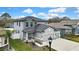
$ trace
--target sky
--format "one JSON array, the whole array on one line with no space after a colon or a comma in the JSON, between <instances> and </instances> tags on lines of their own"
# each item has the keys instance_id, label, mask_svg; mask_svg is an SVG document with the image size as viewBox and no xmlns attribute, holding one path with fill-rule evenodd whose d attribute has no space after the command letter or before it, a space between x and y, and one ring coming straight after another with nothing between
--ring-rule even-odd
<instances>
[{"instance_id":1,"label":"sky","mask_svg":"<svg viewBox=\"0 0 79 59\"><path fill-rule=\"evenodd\" d=\"M79 19L79 8L77 7L0 7L0 15L1 15L6 12L7 13L9 13L12 17L13 18L19 18L27 16L32 16L36 17L47 20L47 19L58 16L58 17L62 17L66 16L73 19Z\"/></svg>"}]
</instances>

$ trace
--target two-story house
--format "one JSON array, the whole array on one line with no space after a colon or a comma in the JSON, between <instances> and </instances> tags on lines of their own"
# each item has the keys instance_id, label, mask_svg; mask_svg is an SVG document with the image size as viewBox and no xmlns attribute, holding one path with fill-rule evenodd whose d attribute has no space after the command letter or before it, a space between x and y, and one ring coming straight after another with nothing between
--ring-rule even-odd
<instances>
[{"instance_id":1,"label":"two-story house","mask_svg":"<svg viewBox=\"0 0 79 59\"><path fill-rule=\"evenodd\" d=\"M12 33L12 38L15 39L20 39L25 41L29 41L34 39L37 40L45 41L49 39L47 38L50 37L50 36L55 39L60 38L60 32L55 30L56 29L46 24L48 22L44 21L46 22L45 24L43 20L43 24L41 20L40 23L40 25L37 20L39 20L37 18L29 16L26 17L14 20L13 27L15 31L16 32ZM47 30L50 29L50 32ZM49 34L50 34L50 35L49 36Z\"/></svg>"}]
</instances>

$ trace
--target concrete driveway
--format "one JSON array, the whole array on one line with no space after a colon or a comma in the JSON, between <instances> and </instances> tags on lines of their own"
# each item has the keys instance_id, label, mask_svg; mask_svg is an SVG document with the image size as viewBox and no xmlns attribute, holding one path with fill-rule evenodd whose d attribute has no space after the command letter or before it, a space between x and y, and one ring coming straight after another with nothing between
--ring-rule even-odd
<instances>
[{"instance_id":1,"label":"concrete driveway","mask_svg":"<svg viewBox=\"0 0 79 59\"><path fill-rule=\"evenodd\" d=\"M79 51L79 43L68 40L60 38L52 41L52 46L51 47L59 51Z\"/></svg>"}]
</instances>

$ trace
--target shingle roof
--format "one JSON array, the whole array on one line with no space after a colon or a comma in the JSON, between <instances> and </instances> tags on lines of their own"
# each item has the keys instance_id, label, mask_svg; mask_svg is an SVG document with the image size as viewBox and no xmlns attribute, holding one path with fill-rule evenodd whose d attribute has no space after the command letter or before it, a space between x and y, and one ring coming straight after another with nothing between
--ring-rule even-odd
<instances>
[{"instance_id":1,"label":"shingle roof","mask_svg":"<svg viewBox=\"0 0 79 59\"><path fill-rule=\"evenodd\" d=\"M73 29L71 27L67 26L58 26L54 28L63 29Z\"/></svg>"},{"instance_id":2,"label":"shingle roof","mask_svg":"<svg viewBox=\"0 0 79 59\"><path fill-rule=\"evenodd\" d=\"M25 21L29 20L38 21L45 21L42 19L31 16L27 16L22 18L16 19L13 20L16 21Z\"/></svg>"},{"instance_id":3,"label":"shingle roof","mask_svg":"<svg viewBox=\"0 0 79 59\"><path fill-rule=\"evenodd\" d=\"M38 32L42 32L43 31L49 27L48 25L40 24L39 23L36 27L36 31Z\"/></svg>"},{"instance_id":4,"label":"shingle roof","mask_svg":"<svg viewBox=\"0 0 79 59\"><path fill-rule=\"evenodd\" d=\"M27 32L31 33L35 32L35 28L33 27L28 27L24 29L23 32Z\"/></svg>"},{"instance_id":5,"label":"shingle roof","mask_svg":"<svg viewBox=\"0 0 79 59\"><path fill-rule=\"evenodd\" d=\"M49 25L56 28L65 29L72 29L72 28L68 26L63 26L66 25L71 25L74 29L76 24L77 26L77 24L79 21L79 20L65 20L67 21L62 21L58 23L50 23Z\"/></svg>"},{"instance_id":6,"label":"shingle roof","mask_svg":"<svg viewBox=\"0 0 79 59\"><path fill-rule=\"evenodd\" d=\"M60 23L51 23L53 24L49 24L49 26L54 27L56 29L72 29L72 28L68 26L64 26L64 24Z\"/></svg>"},{"instance_id":7,"label":"shingle roof","mask_svg":"<svg viewBox=\"0 0 79 59\"><path fill-rule=\"evenodd\" d=\"M50 26L43 24L38 24L34 27L29 27L24 29L23 31L26 32L42 32L46 29L50 27Z\"/></svg>"}]
</instances>

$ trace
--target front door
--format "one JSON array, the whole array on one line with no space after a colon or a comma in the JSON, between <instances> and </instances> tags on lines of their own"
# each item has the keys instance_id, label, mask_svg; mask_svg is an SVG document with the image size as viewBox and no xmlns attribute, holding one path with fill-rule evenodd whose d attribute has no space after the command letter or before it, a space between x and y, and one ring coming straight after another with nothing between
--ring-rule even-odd
<instances>
[{"instance_id":1,"label":"front door","mask_svg":"<svg viewBox=\"0 0 79 59\"><path fill-rule=\"evenodd\" d=\"M30 41L33 37L33 33L28 33L28 38Z\"/></svg>"}]
</instances>

